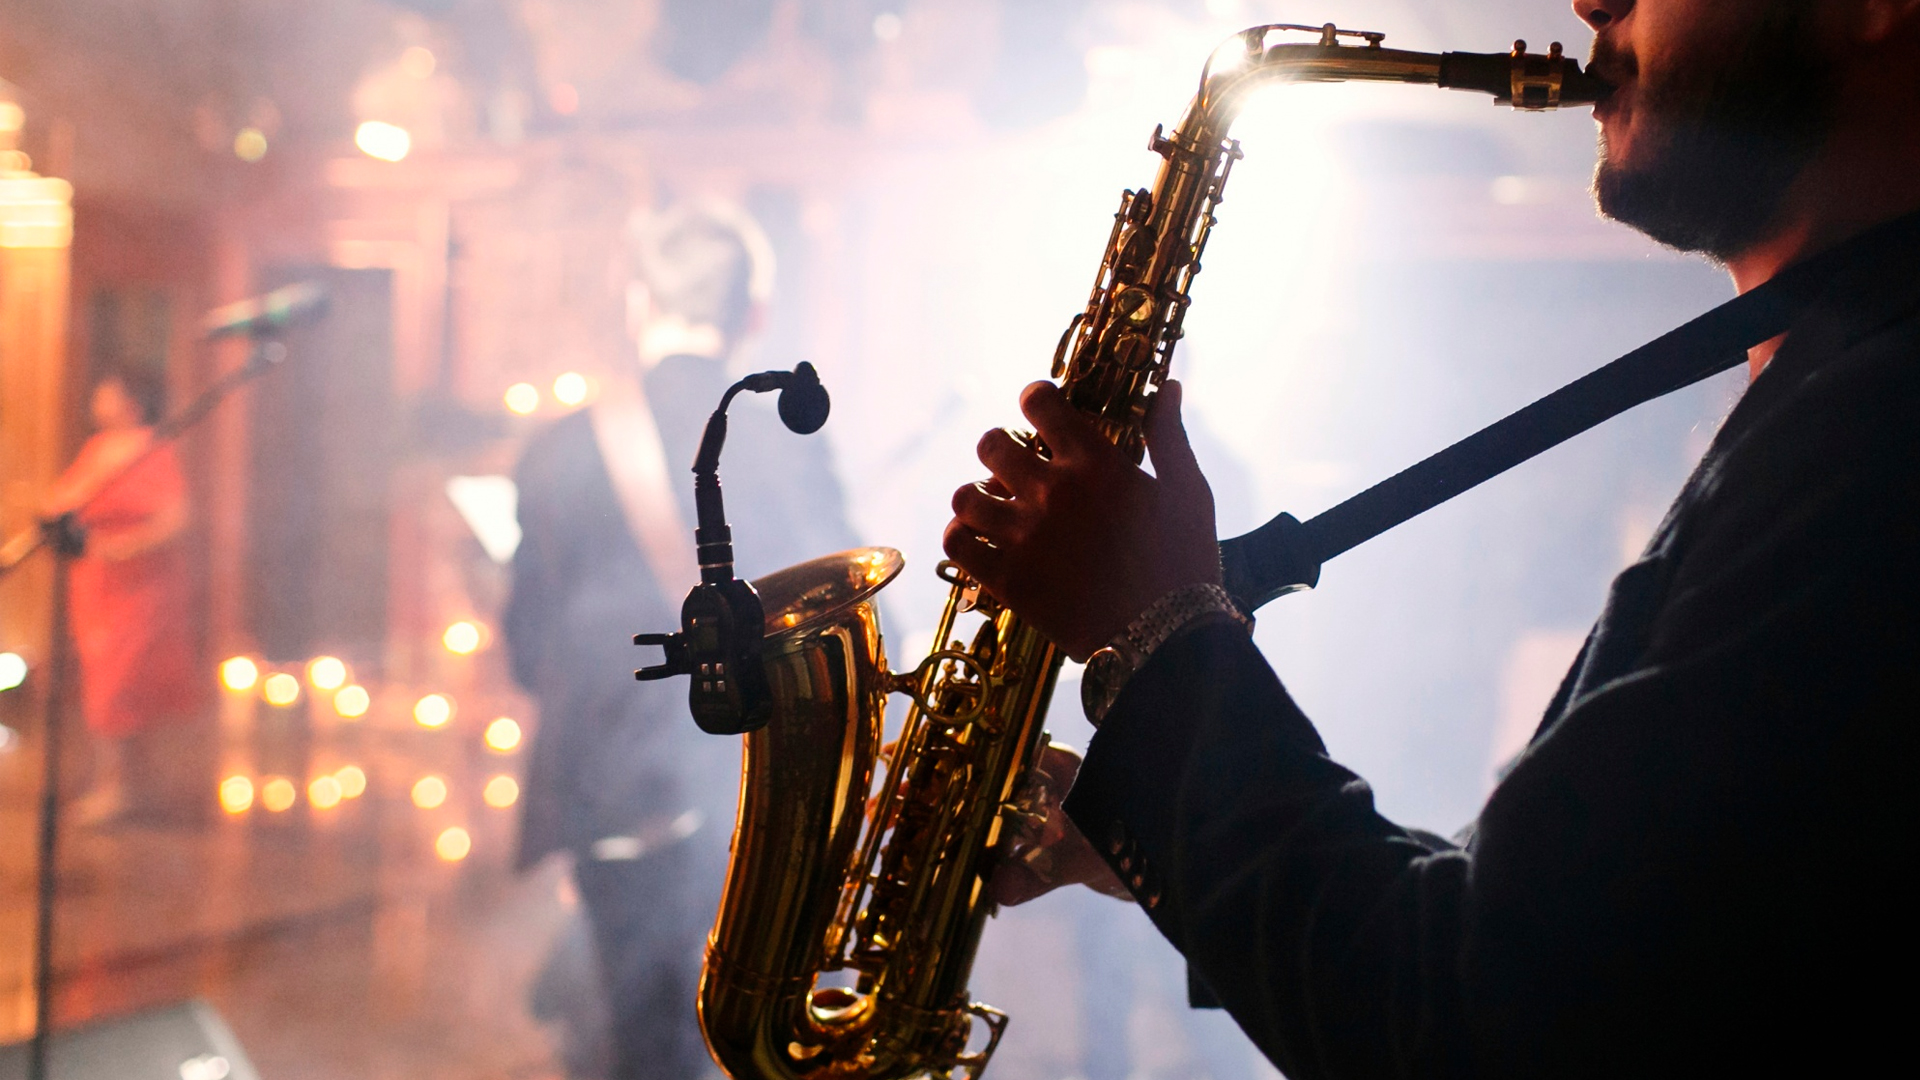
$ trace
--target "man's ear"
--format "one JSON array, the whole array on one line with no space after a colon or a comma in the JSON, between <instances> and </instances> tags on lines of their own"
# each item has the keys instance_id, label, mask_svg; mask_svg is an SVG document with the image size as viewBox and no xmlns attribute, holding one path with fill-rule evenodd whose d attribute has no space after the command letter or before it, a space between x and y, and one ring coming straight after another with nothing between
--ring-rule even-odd
<instances>
[{"instance_id":1,"label":"man's ear","mask_svg":"<svg viewBox=\"0 0 1920 1080\"><path fill-rule=\"evenodd\" d=\"M1856 35L1861 44L1878 45L1900 34L1914 31L1920 27L1920 0L1863 0L1856 25Z\"/></svg>"}]
</instances>

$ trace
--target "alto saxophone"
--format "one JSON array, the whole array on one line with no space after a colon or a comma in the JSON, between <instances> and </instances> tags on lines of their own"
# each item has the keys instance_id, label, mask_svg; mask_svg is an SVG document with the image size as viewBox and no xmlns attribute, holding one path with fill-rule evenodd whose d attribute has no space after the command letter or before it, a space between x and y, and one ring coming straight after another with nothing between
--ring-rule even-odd
<instances>
[{"instance_id":1,"label":"alto saxophone","mask_svg":"<svg viewBox=\"0 0 1920 1080\"><path fill-rule=\"evenodd\" d=\"M871 548L824 557L755 582L766 615L762 660L774 703L770 722L746 736L738 817L724 895L711 935L698 1000L702 1028L714 1058L734 1080L875 1079L981 1073L1005 1029L1006 1014L970 1000L966 982L991 905L985 887L1006 841L1036 804L1032 765L1047 739L1042 724L1063 658L1060 650L948 562L937 571L952 587L938 623L935 652L908 674L888 672L874 595L902 569L898 551ZM1164 159L1152 187L1124 193L1089 301L1061 337L1051 370L1070 401L1139 461L1148 406L1167 374L1230 170L1242 154L1227 130L1250 90L1270 82L1386 81L1481 91L1522 110L1595 103L1610 89L1553 46L1547 56L1529 54L1521 41L1507 54L1423 53L1385 49L1382 35L1327 26L1259 25L1235 36L1209 59L1192 105L1172 133L1156 127L1148 147ZM883 746L884 705L891 691L913 699L897 739ZM1294 30L1317 34L1318 41L1269 44L1271 36Z\"/></svg>"}]
</instances>

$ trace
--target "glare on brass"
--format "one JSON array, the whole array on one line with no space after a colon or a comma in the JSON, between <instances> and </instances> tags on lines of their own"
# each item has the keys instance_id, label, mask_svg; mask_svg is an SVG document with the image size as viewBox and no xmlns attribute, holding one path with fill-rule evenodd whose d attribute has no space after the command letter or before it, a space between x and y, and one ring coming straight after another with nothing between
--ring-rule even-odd
<instances>
[{"instance_id":1,"label":"glare on brass","mask_svg":"<svg viewBox=\"0 0 1920 1080\"><path fill-rule=\"evenodd\" d=\"M239 692L251 690L257 683L259 678L259 670L254 661L244 656L236 656L226 660L220 665L219 673L222 684L229 690Z\"/></svg>"},{"instance_id":2,"label":"glare on brass","mask_svg":"<svg viewBox=\"0 0 1920 1080\"><path fill-rule=\"evenodd\" d=\"M265 809L276 813L286 811L294 805L297 797L297 791L292 781L284 777L270 777L261 785L260 800Z\"/></svg>"},{"instance_id":3,"label":"glare on brass","mask_svg":"<svg viewBox=\"0 0 1920 1080\"><path fill-rule=\"evenodd\" d=\"M411 788L411 800L416 807L423 809L433 809L439 807L446 801L448 794L448 786L443 778L433 775L421 777Z\"/></svg>"},{"instance_id":4,"label":"glare on brass","mask_svg":"<svg viewBox=\"0 0 1920 1080\"><path fill-rule=\"evenodd\" d=\"M13 652L0 652L0 691L11 690L23 684L28 673L28 666L24 658Z\"/></svg>"},{"instance_id":5,"label":"glare on brass","mask_svg":"<svg viewBox=\"0 0 1920 1080\"><path fill-rule=\"evenodd\" d=\"M519 787L515 779L506 775L497 775L489 780L483 789L483 801L489 806L495 808L506 808L511 806L517 801L519 794Z\"/></svg>"},{"instance_id":6,"label":"glare on brass","mask_svg":"<svg viewBox=\"0 0 1920 1080\"><path fill-rule=\"evenodd\" d=\"M318 690L329 691L337 690L347 682L349 675L347 667L343 661L331 656L321 656L313 659L308 665L306 671L309 684Z\"/></svg>"},{"instance_id":7,"label":"glare on brass","mask_svg":"<svg viewBox=\"0 0 1920 1080\"><path fill-rule=\"evenodd\" d=\"M516 749L522 738L521 726L514 719L507 717L499 717L490 723L484 732L484 741L488 748L498 753L506 753Z\"/></svg>"},{"instance_id":8,"label":"glare on brass","mask_svg":"<svg viewBox=\"0 0 1920 1080\"><path fill-rule=\"evenodd\" d=\"M246 811L253 805L255 794L254 786L249 777L238 775L228 777L221 782L218 789L219 802L223 810L230 814L238 814Z\"/></svg>"},{"instance_id":9,"label":"glare on brass","mask_svg":"<svg viewBox=\"0 0 1920 1080\"><path fill-rule=\"evenodd\" d=\"M333 707L339 716L346 719L357 719L365 715L370 706L370 693L363 687L356 684L343 687L333 696Z\"/></svg>"},{"instance_id":10,"label":"glare on brass","mask_svg":"<svg viewBox=\"0 0 1920 1080\"><path fill-rule=\"evenodd\" d=\"M356 765L349 764L342 767L333 774L340 787L342 796L347 799L359 798L365 792L368 782L365 772Z\"/></svg>"},{"instance_id":11,"label":"glare on brass","mask_svg":"<svg viewBox=\"0 0 1920 1080\"><path fill-rule=\"evenodd\" d=\"M421 726L429 728L438 728L448 723L453 716L454 708L452 700L445 695L435 693L426 695L418 700L413 711L414 718Z\"/></svg>"},{"instance_id":12,"label":"glare on brass","mask_svg":"<svg viewBox=\"0 0 1920 1080\"><path fill-rule=\"evenodd\" d=\"M435 851L437 856L444 861L455 862L462 860L469 854L472 844L470 834L463 828L456 826L444 829L435 840Z\"/></svg>"},{"instance_id":13,"label":"glare on brass","mask_svg":"<svg viewBox=\"0 0 1920 1080\"><path fill-rule=\"evenodd\" d=\"M468 655L479 649L483 640L482 630L478 625L470 621L461 620L449 625L444 632L442 641L445 648L458 655Z\"/></svg>"},{"instance_id":14,"label":"glare on brass","mask_svg":"<svg viewBox=\"0 0 1920 1080\"><path fill-rule=\"evenodd\" d=\"M308 801L318 809L329 809L338 805L345 798L343 788L336 776L329 774L314 778L310 783L308 789Z\"/></svg>"},{"instance_id":15,"label":"glare on brass","mask_svg":"<svg viewBox=\"0 0 1920 1080\"><path fill-rule=\"evenodd\" d=\"M508 410L518 415L527 415L536 411L540 403L540 391L530 383L521 382L510 386L504 394L504 402Z\"/></svg>"},{"instance_id":16,"label":"glare on brass","mask_svg":"<svg viewBox=\"0 0 1920 1080\"><path fill-rule=\"evenodd\" d=\"M299 681L291 674L281 672L268 675L263 683L263 696L272 705L285 707L292 704L298 700L300 692Z\"/></svg>"}]
</instances>

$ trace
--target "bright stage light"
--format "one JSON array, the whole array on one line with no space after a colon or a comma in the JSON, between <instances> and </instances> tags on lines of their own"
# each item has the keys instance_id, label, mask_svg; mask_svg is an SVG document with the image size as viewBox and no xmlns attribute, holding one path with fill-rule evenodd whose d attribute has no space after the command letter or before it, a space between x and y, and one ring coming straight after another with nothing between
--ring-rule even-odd
<instances>
[{"instance_id":1,"label":"bright stage light","mask_svg":"<svg viewBox=\"0 0 1920 1080\"><path fill-rule=\"evenodd\" d=\"M428 775L418 780L413 786L410 794L413 804L420 809L434 809L442 805L448 797L448 786L445 780L438 776Z\"/></svg>"},{"instance_id":2,"label":"bright stage light","mask_svg":"<svg viewBox=\"0 0 1920 1080\"><path fill-rule=\"evenodd\" d=\"M498 753L506 753L515 749L522 740L522 729L515 719L507 717L499 717L490 723L484 733L484 740L488 748Z\"/></svg>"},{"instance_id":3,"label":"bright stage light","mask_svg":"<svg viewBox=\"0 0 1920 1080\"><path fill-rule=\"evenodd\" d=\"M370 693L363 687L356 684L343 687L333 697L333 707L340 717L351 720L364 716L370 707Z\"/></svg>"},{"instance_id":4,"label":"bright stage light","mask_svg":"<svg viewBox=\"0 0 1920 1080\"><path fill-rule=\"evenodd\" d=\"M254 785L248 777L235 774L222 781L218 789L219 802L223 810L230 814L243 813L253 805L255 794Z\"/></svg>"},{"instance_id":5,"label":"bright stage light","mask_svg":"<svg viewBox=\"0 0 1920 1080\"><path fill-rule=\"evenodd\" d=\"M23 657L13 652L0 652L0 691L10 690L23 684L28 672L28 666Z\"/></svg>"},{"instance_id":6,"label":"bright stage light","mask_svg":"<svg viewBox=\"0 0 1920 1080\"><path fill-rule=\"evenodd\" d=\"M477 651L482 642L481 628L475 623L463 620L449 625L443 634L443 644L449 651L459 655L467 655Z\"/></svg>"},{"instance_id":7,"label":"bright stage light","mask_svg":"<svg viewBox=\"0 0 1920 1080\"><path fill-rule=\"evenodd\" d=\"M360 797L366 790L368 783L367 774L359 767L351 764L342 767L333 774L339 784L343 798L352 799Z\"/></svg>"},{"instance_id":8,"label":"bright stage light","mask_svg":"<svg viewBox=\"0 0 1920 1080\"><path fill-rule=\"evenodd\" d=\"M472 844L470 834L464 829L455 825L441 832L435 842L435 851L438 857L445 861L454 862L462 860L469 854Z\"/></svg>"},{"instance_id":9,"label":"bright stage light","mask_svg":"<svg viewBox=\"0 0 1920 1080\"><path fill-rule=\"evenodd\" d=\"M489 780L483 790L483 799L488 806L499 809L508 808L516 802L519 794L519 786L512 777L505 775L498 775Z\"/></svg>"},{"instance_id":10,"label":"bright stage light","mask_svg":"<svg viewBox=\"0 0 1920 1080\"><path fill-rule=\"evenodd\" d=\"M242 692L252 689L257 683L259 676L259 669L251 659L243 656L236 656L224 661L219 668L220 679L225 687L231 691Z\"/></svg>"},{"instance_id":11,"label":"bright stage light","mask_svg":"<svg viewBox=\"0 0 1920 1080\"><path fill-rule=\"evenodd\" d=\"M453 715L454 709L452 700L447 696L439 694L429 694L419 699L414 708L413 713L417 723L426 728L438 728L448 723Z\"/></svg>"},{"instance_id":12,"label":"bright stage light","mask_svg":"<svg viewBox=\"0 0 1920 1080\"><path fill-rule=\"evenodd\" d=\"M314 659L307 665L307 676L309 684L317 689L329 691L337 690L347 682L348 670L345 664L337 658L329 656L322 656Z\"/></svg>"},{"instance_id":13,"label":"bright stage light","mask_svg":"<svg viewBox=\"0 0 1920 1080\"><path fill-rule=\"evenodd\" d=\"M313 779L309 784L308 797L311 804L319 809L330 809L338 805L345 798L343 787L335 775L323 775Z\"/></svg>"},{"instance_id":14,"label":"bright stage light","mask_svg":"<svg viewBox=\"0 0 1920 1080\"><path fill-rule=\"evenodd\" d=\"M379 121L367 121L359 124L355 134L355 144L361 151L374 158L390 162L399 162L408 156L411 148L411 136L406 129L396 125Z\"/></svg>"},{"instance_id":15,"label":"bright stage light","mask_svg":"<svg viewBox=\"0 0 1920 1080\"><path fill-rule=\"evenodd\" d=\"M282 707L288 706L297 701L300 693L299 682L294 676L284 673L275 673L268 676L263 682L263 695L270 704Z\"/></svg>"},{"instance_id":16,"label":"bright stage light","mask_svg":"<svg viewBox=\"0 0 1920 1080\"><path fill-rule=\"evenodd\" d=\"M518 415L528 415L537 410L540 403L540 391L530 383L521 382L514 384L507 389L504 395L504 401L508 410Z\"/></svg>"},{"instance_id":17,"label":"bright stage light","mask_svg":"<svg viewBox=\"0 0 1920 1080\"><path fill-rule=\"evenodd\" d=\"M555 378L552 391L556 400L568 407L578 406L587 399L590 388L588 380L581 373L568 371Z\"/></svg>"},{"instance_id":18,"label":"bright stage light","mask_svg":"<svg viewBox=\"0 0 1920 1080\"><path fill-rule=\"evenodd\" d=\"M272 777L267 779L261 788L261 803L268 811L278 813L290 809L296 801L297 792L293 783L285 777Z\"/></svg>"}]
</instances>

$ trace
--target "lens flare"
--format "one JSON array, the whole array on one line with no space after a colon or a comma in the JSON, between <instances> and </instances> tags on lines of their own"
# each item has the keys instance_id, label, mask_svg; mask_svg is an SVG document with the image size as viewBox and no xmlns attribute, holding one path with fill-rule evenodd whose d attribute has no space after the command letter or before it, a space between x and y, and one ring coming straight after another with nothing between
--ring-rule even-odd
<instances>
[{"instance_id":1,"label":"lens flare","mask_svg":"<svg viewBox=\"0 0 1920 1080\"><path fill-rule=\"evenodd\" d=\"M448 786L443 778L433 775L429 775L419 779L411 788L411 799L415 806L422 809L434 809L440 806L446 801L448 794Z\"/></svg>"},{"instance_id":2,"label":"lens flare","mask_svg":"<svg viewBox=\"0 0 1920 1080\"><path fill-rule=\"evenodd\" d=\"M284 673L274 673L265 679L263 685L263 695L270 704L282 707L289 706L298 700L300 691L299 682L294 676Z\"/></svg>"},{"instance_id":3,"label":"lens flare","mask_svg":"<svg viewBox=\"0 0 1920 1080\"><path fill-rule=\"evenodd\" d=\"M488 748L498 753L506 753L515 749L522 740L522 731L517 721L508 717L499 717L488 725L484 734L484 741Z\"/></svg>"},{"instance_id":4,"label":"lens flare","mask_svg":"<svg viewBox=\"0 0 1920 1080\"><path fill-rule=\"evenodd\" d=\"M234 775L223 780L218 787L218 796L221 807L226 813L235 814L243 813L253 805L255 797L254 785L248 777L240 775Z\"/></svg>"},{"instance_id":5,"label":"lens flare","mask_svg":"<svg viewBox=\"0 0 1920 1080\"><path fill-rule=\"evenodd\" d=\"M297 791L292 781L284 777L270 777L262 785L260 794L262 805L270 812L278 813L290 809L296 801Z\"/></svg>"},{"instance_id":6,"label":"lens flare","mask_svg":"<svg viewBox=\"0 0 1920 1080\"><path fill-rule=\"evenodd\" d=\"M219 673L222 684L229 690L237 692L248 691L255 686L259 678L259 668L252 659L242 656L236 656L226 660L219 666Z\"/></svg>"},{"instance_id":7,"label":"lens flare","mask_svg":"<svg viewBox=\"0 0 1920 1080\"><path fill-rule=\"evenodd\" d=\"M465 858L471 850L472 842L469 833L463 828L454 825L440 833L435 842L435 851L438 857L447 862L457 862Z\"/></svg>"},{"instance_id":8,"label":"lens flare","mask_svg":"<svg viewBox=\"0 0 1920 1080\"><path fill-rule=\"evenodd\" d=\"M499 809L510 807L517 801L519 794L519 786L511 776L499 775L490 779L483 789L483 800L488 806Z\"/></svg>"},{"instance_id":9,"label":"lens flare","mask_svg":"<svg viewBox=\"0 0 1920 1080\"><path fill-rule=\"evenodd\" d=\"M327 691L337 690L347 682L349 672L344 662L332 656L321 656L313 659L307 666L307 678L310 685L317 689Z\"/></svg>"},{"instance_id":10,"label":"lens flare","mask_svg":"<svg viewBox=\"0 0 1920 1080\"><path fill-rule=\"evenodd\" d=\"M370 693L363 687L357 684L343 687L334 695L333 706L338 715L346 719L357 719L365 715L370 706Z\"/></svg>"},{"instance_id":11,"label":"lens flare","mask_svg":"<svg viewBox=\"0 0 1920 1080\"><path fill-rule=\"evenodd\" d=\"M414 718L422 727L433 728L442 727L450 721L454 712L453 702L448 696L440 694L429 694L418 700L413 711Z\"/></svg>"}]
</instances>

